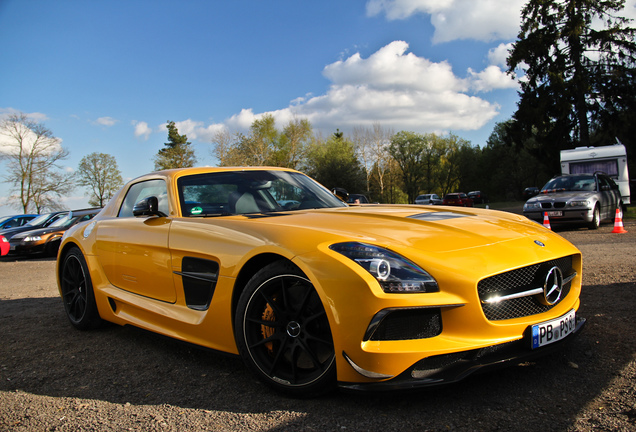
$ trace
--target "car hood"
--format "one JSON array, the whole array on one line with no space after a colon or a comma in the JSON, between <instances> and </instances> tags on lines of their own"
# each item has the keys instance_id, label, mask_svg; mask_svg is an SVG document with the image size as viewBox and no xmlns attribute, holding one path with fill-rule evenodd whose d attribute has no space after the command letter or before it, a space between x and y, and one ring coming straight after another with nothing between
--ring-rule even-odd
<instances>
[{"instance_id":1,"label":"car hood","mask_svg":"<svg viewBox=\"0 0 636 432\"><path fill-rule=\"evenodd\" d=\"M459 210L455 207L445 207L439 206L433 211L430 207L410 206L368 206L291 212L268 217L262 215L242 216L241 227L233 226L244 234L281 244L296 244L295 251L302 254L303 244L308 246L326 242L357 241L395 248L415 248L422 252L439 253L462 250L530 237L538 240L545 239L553 233L522 216L499 211L483 209Z\"/></svg>"},{"instance_id":2,"label":"car hood","mask_svg":"<svg viewBox=\"0 0 636 432\"><path fill-rule=\"evenodd\" d=\"M9 239L13 236L19 233L32 230L38 229L38 227L28 226L24 226L11 228L0 230L0 235L2 235Z\"/></svg>"},{"instance_id":3,"label":"car hood","mask_svg":"<svg viewBox=\"0 0 636 432\"><path fill-rule=\"evenodd\" d=\"M529 203L536 202L541 202L568 201L573 199L577 199L584 200L592 197L597 194L597 192L591 191L568 191L566 192L560 192L542 193L528 200Z\"/></svg>"},{"instance_id":4,"label":"car hood","mask_svg":"<svg viewBox=\"0 0 636 432\"><path fill-rule=\"evenodd\" d=\"M57 227L55 228L47 228L33 229L16 234L11 238L18 239L23 238L29 236L34 236L38 235L39 236L48 235L52 233L56 233L57 232L62 233L69 228L61 228Z\"/></svg>"}]
</instances>

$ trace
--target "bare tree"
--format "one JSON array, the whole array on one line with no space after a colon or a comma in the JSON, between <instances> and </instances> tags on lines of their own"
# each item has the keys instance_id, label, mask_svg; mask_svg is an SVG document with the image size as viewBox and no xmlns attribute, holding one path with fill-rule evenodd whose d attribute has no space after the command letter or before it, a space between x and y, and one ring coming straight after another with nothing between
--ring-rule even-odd
<instances>
[{"instance_id":1,"label":"bare tree","mask_svg":"<svg viewBox=\"0 0 636 432\"><path fill-rule=\"evenodd\" d=\"M372 129L354 127L353 136L353 141L356 147L356 153L361 161L366 175L366 187L368 192L370 189L370 178L375 174L378 179L381 195L384 196L384 177L389 165L391 158L388 149L393 131L389 129L385 131L379 123L374 123Z\"/></svg>"},{"instance_id":2,"label":"bare tree","mask_svg":"<svg viewBox=\"0 0 636 432\"><path fill-rule=\"evenodd\" d=\"M91 191L90 194L89 204L94 206L103 207L110 199L117 190L122 186L123 182L120 171L115 158L108 154L94 152L82 158L80 162L77 174L79 185L87 187Z\"/></svg>"},{"instance_id":3,"label":"bare tree","mask_svg":"<svg viewBox=\"0 0 636 432\"><path fill-rule=\"evenodd\" d=\"M63 208L58 199L73 190L72 174L61 171L58 163L68 157L69 152L60 146L61 140L53 136L52 132L43 125L32 120L25 113L15 113L0 121L0 158L6 162L6 172L4 176L5 181L12 185L12 196L8 199L17 207L22 209L25 213L34 211L39 212L45 209L52 209Z\"/></svg>"}]
</instances>

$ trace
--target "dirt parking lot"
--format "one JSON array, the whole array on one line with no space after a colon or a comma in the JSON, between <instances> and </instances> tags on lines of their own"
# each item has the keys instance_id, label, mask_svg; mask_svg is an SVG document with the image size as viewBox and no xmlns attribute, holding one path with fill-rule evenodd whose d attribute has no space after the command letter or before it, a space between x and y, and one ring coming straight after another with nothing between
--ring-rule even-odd
<instances>
[{"instance_id":1,"label":"dirt parking lot","mask_svg":"<svg viewBox=\"0 0 636 432\"><path fill-rule=\"evenodd\" d=\"M465 431L636 431L636 222L626 221L627 234L613 234L611 224L596 231L578 229L558 231L584 252L584 287L579 315L589 319L582 335L564 350L533 362L475 376L455 385L411 393L372 395L336 393L319 399L303 400L286 398L267 389L252 377L239 359L207 351L128 327L109 326L94 332L75 331L66 319L53 276L55 263L52 259L0 259L0 430L23 431L197 431L210 430L301 431L404 431L412 430Z\"/></svg>"}]
</instances>

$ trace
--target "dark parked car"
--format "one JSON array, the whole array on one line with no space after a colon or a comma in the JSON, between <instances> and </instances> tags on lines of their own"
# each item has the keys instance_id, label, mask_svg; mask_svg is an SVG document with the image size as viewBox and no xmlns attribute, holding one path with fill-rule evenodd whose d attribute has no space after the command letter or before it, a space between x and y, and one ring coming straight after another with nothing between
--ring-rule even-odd
<instances>
[{"instance_id":1,"label":"dark parked car","mask_svg":"<svg viewBox=\"0 0 636 432\"><path fill-rule=\"evenodd\" d=\"M60 218L68 214L68 210L63 211L59 211L38 215L34 218L29 221L25 224L21 226L0 230L0 234L2 234L8 240L13 236L21 232L27 231L35 229L42 228L46 227L50 225Z\"/></svg>"},{"instance_id":2,"label":"dark parked car","mask_svg":"<svg viewBox=\"0 0 636 432\"><path fill-rule=\"evenodd\" d=\"M540 191L538 187L528 187L524 189L523 194L523 199L526 200L535 196L539 194Z\"/></svg>"},{"instance_id":3,"label":"dark parked car","mask_svg":"<svg viewBox=\"0 0 636 432\"><path fill-rule=\"evenodd\" d=\"M437 194L423 194L418 196L415 200L415 204L422 205L441 205L443 201Z\"/></svg>"},{"instance_id":4,"label":"dark parked car","mask_svg":"<svg viewBox=\"0 0 636 432\"><path fill-rule=\"evenodd\" d=\"M467 196L468 195L462 192L458 193L454 193L446 194L443 199L443 205L455 206L472 207L474 206L473 200Z\"/></svg>"},{"instance_id":5,"label":"dark parked car","mask_svg":"<svg viewBox=\"0 0 636 432\"><path fill-rule=\"evenodd\" d=\"M595 229L599 227L601 221L614 218L616 209L622 206L621 194L617 185L610 177L601 173L592 174L562 175L553 178L543 187L540 194L530 199L525 203L523 211L525 216L537 222L543 222L544 212L548 215L551 224L587 224L590 229Z\"/></svg>"},{"instance_id":6,"label":"dark parked car","mask_svg":"<svg viewBox=\"0 0 636 432\"><path fill-rule=\"evenodd\" d=\"M37 216L38 215L32 214L24 214L22 215L15 215L0 217L0 230L23 226L24 225Z\"/></svg>"},{"instance_id":7,"label":"dark parked car","mask_svg":"<svg viewBox=\"0 0 636 432\"><path fill-rule=\"evenodd\" d=\"M101 209L96 209L89 209L72 211L45 228L34 229L13 235L10 240L10 255L20 255L43 254L49 256L56 256L64 232L76 224L92 219Z\"/></svg>"},{"instance_id":8,"label":"dark parked car","mask_svg":"<svg viewBox=\"0 0 636 432\"><path fill-rule=\"evenodd\" d=\"M475 204L487 203L488 201L486 194L481 191L472 191L467 194L468 197L472 199Z\"/></svg>"}]
</instances>

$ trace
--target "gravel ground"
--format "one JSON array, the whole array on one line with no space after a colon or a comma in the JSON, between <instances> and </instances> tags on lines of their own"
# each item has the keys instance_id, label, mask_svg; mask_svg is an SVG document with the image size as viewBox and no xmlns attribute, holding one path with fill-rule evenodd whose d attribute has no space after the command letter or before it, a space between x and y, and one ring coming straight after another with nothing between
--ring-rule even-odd
<instances>
[{"instance_id":1,"label":"gravel ground","mask_svg":"<svg viewBox=\"0 0 636 432\"><path fill-rule=\"evenodd\" d=\"M0 259L0 430L23 431L178 431L190 430L319 431L406 431L410 430L465 431L636 431L636 308L636 222L625 221L626 234L613 234L609 224L596 231L580 229L559 231L582 250L584 258L584 287L579 315L588 318L587 326L576 342L565 349L537 361L479 375L450 386L411 393L372 395L337 393L318 399L302 400L287 398L272 392L252 378L239 359L200 349L130 327L109 326L94 332L75 331L66 319L53 276L55 261L48 259Z\"/></svg>"}]
</instances>

